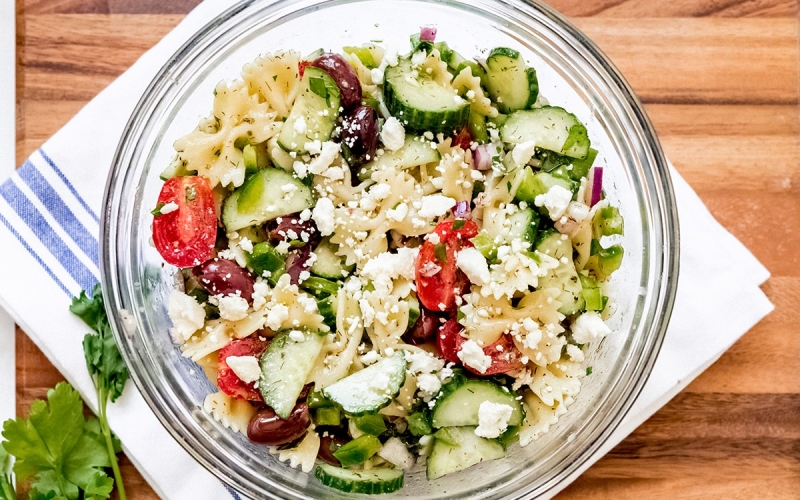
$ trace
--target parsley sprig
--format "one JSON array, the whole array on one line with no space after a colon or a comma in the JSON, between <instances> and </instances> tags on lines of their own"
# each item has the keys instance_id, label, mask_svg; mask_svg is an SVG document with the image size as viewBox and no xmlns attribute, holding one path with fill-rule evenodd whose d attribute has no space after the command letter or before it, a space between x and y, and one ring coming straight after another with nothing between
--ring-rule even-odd
<instances>
[{"instance_id":1,"label":"parsley sprig","mask_svg":"<svg viewBox=\"0 0 800 500\"><path fill-rule=\"evenodd\" d=\"M87 368L93 380L97 395L100 430L105 441L107 452L116 482L119 500L127 500L115 451L114 440L108 423L106 410L109 399L112 403L121 396L125 383L130 375L117 346L106 315L101 288L98 283L93 290L91 299L83 290L79 297L74 298L69 310L82 319L95 333L86 334L83 340L83 347Z\"/></svg>"}]
</instances>

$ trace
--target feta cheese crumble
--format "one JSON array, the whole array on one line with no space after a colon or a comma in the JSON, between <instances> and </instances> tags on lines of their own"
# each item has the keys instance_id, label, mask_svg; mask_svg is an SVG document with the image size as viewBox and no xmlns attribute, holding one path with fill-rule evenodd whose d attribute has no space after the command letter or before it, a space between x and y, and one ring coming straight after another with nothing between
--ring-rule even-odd
<instances>
[{"instance_id":1,"label":"feta cheese crumble","mask_svg":"<svg viewBox=\"0 0 800 500\"><path fill-rule=\"evenodd\" d=\"M456 259L457 267L463 271L472 283L481 286L488 284L491 277L487 261L477 249L470 247L459 251L456 255Z\"/></svg>"},{"instance_id":2,"label":"feta cheese crumble","mask_svg":"<svg viewBox=\"0 0 800 500\"><path fill-rule=\"evenodd\" d=\"M228 356L224 361L237 377L246 383L252 383L258 380L261 374L260 370L259 361L255 356Z\"/></svg>"},{"instance_id":3,"label":"feta cheese crumble","mask_svg":"<svg viewBox=\"0 0 800 500\"><path fill-rule=\"evenodd\" d=\"M576 319L572 326L572 335L575 342L582 344L597 341L603 338L611 332L610 328L604 323L600 314L594 311L590 311L582 314Z\"/></svg>"},{"instance_id":4,"label":"feta cheese crumble","mask_svg":"<svg viewBox=\"0 0 800 500\"><path fill-rule=\"evenodd\" d=\"M197 302L194 297L188 295L175 289L170 295L168 302L168 315L174 326L170 331L174 340L178 342L186 342L197 331L203 327L205 322L205 310L202 305Z\"/></svg>"},{"instance_id":5,"label":"feta cheese crumble","mask_svg":"<svg viewBox=\"0 0 800 500\"><path fill-rule=\"evenodd\" d=\"M435 194L422 197L421 202L421 207L419 210L419 215L424 218L431 218L441 216L455 206L457 200L440 194Z\"/></svg>"},{"instance_id":6,"label":"feta cheese crumble","mask_svg":"<svg viewBox=\"0 0 800 500\"><path fill-rule=\"evenodd\" d=\"M222 319L232 321L237 321L246 318L249 304L245 299L237 295L229 295L225 296L217 295L216 299L219 310L220 316Z\"/></svg>"},{"instance_id":7,"label":"feta cheese crumble","mask_svg":"<svg viewBox=\"0 0 800 500\"><path fill-rule=\"evenodd\" d=\"M322 236L328 236L333 233L335 226L333 202L329 199L322 196L317 202L312 212L312 218L316 224L319 231Z\"/></svg>"},{"instance_id":8,"label":"feta cheese crumble","mask_svg":"<svg viewBox=\"0 0 800 500\"><path fill-rule=\"evenodd\" d=\"M472 368L482 374L486 372L492 363L491 357L485 354L482 348L473 340L467 340L462 344L461 349L457 354L458 358L467 366Z\"/></svg>"},{"instance_id":9,"label":"feta cheese crumble","mask_svg":"<svg viewBox=\"0 0 800 500\"><path fill-rule=\"evenodd\" d=\"M385 147L391 151L395 151L399 149L404 145L405 137L405 129L398 119L392 116L385 121L380 133L381 140Z\"/></svg>"},{"instance_id":10,"label":"feta cheese crumble","mask_svg":"<svg viewBox=\"0 0 800 500\"><path fill-rule=\"evenodd\" d=\"M479 426L474 431L477 436L492 439L497 438L507 430L509 421L513 412L513 408L509 405L485 401L480 404L478 415Z\"/></svg>"},{"instance_id":11,"label":"feta cheese crumble","mask_svg":"<svg viewBox=\"0 0 800 500\"><path fill-rule=\"evenodd\" d=\"M177 204L174 202L170 201L162 206L160 210L161 215L165 215L171 213L175 211L179 208Z\"/></svg>"},{"instance_id":12,"label":"feta cheese crumble","mask_svg":"<svg viewBox=\"0 0 800 500\"><path fill-rule=\"evenodd\" d=\"M552 220L558 220L563 216L567 209L572 198L572 192L565 188L559 185L553 185L545 194L537 195L534 200L534 204L538 207L545 207L547 210Z\"/></svg>"}]
</instances>

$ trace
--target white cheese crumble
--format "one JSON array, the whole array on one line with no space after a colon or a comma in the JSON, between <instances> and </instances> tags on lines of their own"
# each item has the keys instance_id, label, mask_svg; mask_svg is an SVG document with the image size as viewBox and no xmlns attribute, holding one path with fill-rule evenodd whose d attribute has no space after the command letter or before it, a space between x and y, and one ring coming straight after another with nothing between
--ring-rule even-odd
<instances>
[{"instance_id":1,"label":"white cheese crumble","mask_svg":"<svg viewBox=\"0 0 800 500\"><path fill-rule=\"evenodd\" d=\"M584 361L585 357L583 351L576 345L572 344L568 344L566 348L566 352L572 361L580 363Z\"/></svg>"},{"instance_id":2,"label":"white cheese crumble","mask_svg":"<svg viewBox=\"0 0 800 500\"><path fill-rule=\"evenodd\" d=\"M168 302L168 315L174 325L170 331L174 340L182 343L186 341L198 330L204 326L205 318L205 309L194 298L178 290L174 290L170 295Z\"/></svg>"},{"instance_id":3,"label":"white cheese crumble","mask_svg":"<svg viewBox=\"0 0 800 500\"><path fill-rule=\"evenodd\" d=\"M512 151L511 154L512 159L516 165L520 166L525 165L530 161L535 151L535 141L528 141L516 145Z\"/></svg>"},{"instance_id":4,"label":"white cheese crumble","mask_svg":"<svg viewBox=\"0 0 800 500\"><path fill-rule=\"evenodd\" d=\"M251 383L257 381L260 376L259 360L254 356L228 356L224 361L237 377L246 383Z\"/></svg>"},{"instance_id":5,"label":"white cheese crumble","mask_svg":"<svg viewBox=\"0 0 800 500\"><path fill-rule=\"evenodd\" d=\"M376 363L381 357L379 353L375 350L371 350L366 353L360 357L360 361L365 365L370 365Z\"/></svg>"},{"instance_id":6,"label":"white cheese crumble","mask_svg":"<svg viewBox=\"0 0 800 500\"><path fill-rule=\"evenodd\" d=\"M220 316L222 319L232 321L237 321L246 318L249 304L245 299L237 295L229 295L225 296L219 295L215 297L218 305Z\"/></svg>"},{"instance_id":7,"label":"white cheese crumble","mask_svg":"<svg viewBox=\"0 0 800 500\"><path fill-rule=\"evenodd\" d=\"M369 383L370 388L380 391L384 391L388 390L390 382L389 376L385 372L377 371Z\"/></svg>"},{"instance_id":8,"label":"white cheese crumble","mask_svg":"<svg viewBox=\"0 0 800 500\"><path fill-rule=\"evenodd\" d=\"M321 144L321 148L318 149L315 147L320 141L314 141L311 143L306 143L305 146L309 152L315 152L319 151L319 155L311 160L308 166L308 172L317 175L325 176L336 180L341 179L342 169L339 167L331 167L331 165L336 158L340 150L340 144L331 141L327 141Z\"/></svg>"},{"instance_id":9,"label":"white cheese crumble","mask_svg":"<svg viewBox=\"0 0 800 500\"><path fill-rule=\"evenodd\" d=\"M604 323L600 314L594 311L590 311L584 313L579 316L572 325L572 336L575 342L580 344L584 344L602 339L611 332L610 328Z\"/></svg>"},{"instance_id":10,"label":"white cheese crumble","mask_svg":"<svg viewBox=\"0 0 800 500\"><path fill-rule=\"evenodd\" d=\"M404 203L400 203L394 208L387 211L386 215L387 219L398 222L402 222L408 214L408 205Z\"/></svg>"},{"instance_id":11,"label":"white cheese crumble","mask_svg":"<svg viewBox=\"0 0 800 500\"><path fill-rule=\"evenodd\" d=\"M456 203L455 199L439 194L435 194L433 195L423 196L421 200L421 207L419 211L419 215L424 218L431 218L444 215L447 211L454 207Z\"/></svg>"},{"instance_id":12,"label":"white cheese crumble","mask_svg":"<svg viewBox=\"0 0 800 500\"><path fill-rule=\"evenodd\" d=\"M171 213L175 211L179 208L177 204L174 202L170 201L162 206L160 210L161 215L165 215Z\"/></svg>"},{"instance_id":13,"label":"white cheese crumble","mask_svg":"<svg viewBox=\"0 0 800 500\"><path fill-rule=\"evenodd\" d=\"M534 204L538 207L544 206L547 210L552 220L558 220L563 216L569 205L572 198L572 192L565 188L559 185L554 185L545 194L537 195L534 200Z\"/></svg>"},{"instance_id":14,"label":"white cheese crumble","mask_svg":"<svg viewBox=\"0 0 800 500\"><path fill-rule=\"evenodd\" d=\"M405 137L405 129L398 119L394 117L390 117L385 122L380 132L380 138L385 147L391 151L395 151L399 149L404 145Z\"/></svg>"},{"instance_id":15,"label":"white cheese crumble","mask_svg":"<svg viewBox=\"0 0 800 500\"><path fill-rule=\"evenodd\" d=\"M307 124L304 118L301 115L294 123L293 128L295 132L299 134L303 134L306 132L307 128Z\"/></svg>"},{"instance_id":16,"label":"white cheese crumble","mask_svg":"<svg viewBox=\"0 0 800 500\"><path fill-rule=\"evenodd\" d=\"M490 356L486 355L481 347L474 340L467 340L462 344L461 349L457 354L458 357L465 365L471 367L483 375L491 365L492 361Z\"/></svg>"},{"instance_id":17,"label":"white cheese crumble","mask_svg":"<svg viewBox=\"0 0 800 500\"><path fill-rule=\"evenodd\" d=\"M300 343L305 341L305 336L302 331L298 330L292 330L289 334L289 338L293 341L299 343Z\"/></svg>"},{"instance_id":18,"label":"white cheese crumble","mask_svg":"<svg viewBox=\"0 0 800 500\"><path fill-rule=\"evenodd\" d=\"M492 439L497 438L507 430L509 421L513 412L513 408L509 405L485 401L479 406L478 417L479 425L474 431L477 436Z\"/></svg>"},{"instance_id":19,"label":"white cheese crumble","mask_svg":"<svg viewBox=\"0 0 800 500\"><path fill-rule=\"evenodd\" d=\"M456 261L457 267L463 271L472 283L481 286L488 284L490 280L490 273L487 261L481 253L477 249L470 247L459 251L456 255Z\"/></svg>"},{"instance_id":20,"label":"white cheese crumble","mask_svg":"<svg viewBox=\"0 0 800 500\"><path fill-rule=\"evenodd\" d=\"M271 307L266 317L265 325L270 329L274 331L280 330L283 322L289 318L289 310L286 305L278 303Z\"/></svg>"},{"instance_id":21,"label":"white cheese crumble","mask_svg":"<svg viewBox=\"0 0 800 500\"><path fill-rule=\"evenodd\" d=\"M334 213L334 207L332 201L322 196L317 202L312 212L312 218L316 224L316 225L322 236L328 236L332 234L335 228Z\"/></svg>"},{"instance_id":22,"label":"white cheese crumble","mask_svg":"<svg viewBox=\"0 0 800 500\"><path fill-rule=\"evenodd\" d=\"M438 393L442 384L439 378L435 374L421 374L417 376L417 386L424 401L428 401Z\"/></svg>"}]
</instances>

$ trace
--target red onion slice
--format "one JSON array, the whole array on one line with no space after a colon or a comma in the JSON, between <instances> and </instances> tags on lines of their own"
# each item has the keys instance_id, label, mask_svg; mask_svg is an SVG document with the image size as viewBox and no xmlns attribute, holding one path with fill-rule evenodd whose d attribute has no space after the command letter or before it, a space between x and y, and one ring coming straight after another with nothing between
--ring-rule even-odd
<instances>
[{"instance_id":1,"label":"red onion slice","mask_svg":"<svg viewBox=\"0 0 800 500\"><path fill-rule=\"evenodd\" d=\"M484 144L478 146L473 152L473 166L476 170L483 171L490 170L492 166L492 159L494 147L490 144Z\"/></svg>"},{"instance_id":2,"label":"red onion slice","mask_svg":"<svg viewBox=\"0 0 800 500\"><path fill-rule=\"evenodd\" d=\"M420 41L425 42L429 42L434 43L437 31L437 28L429 26L422 26L420 32Z\"/></svg>"},{"instance_id":3,"label":"red onion slice","mask_svg":"<svg viewBox=\"0 0 800 500\"><path fill-rule=\"evenodd\" d=\"M603 167L598 166L592 169L589 181L590 185L590 191L589 206L592 207L598 202L599 202L602 196L603 174Z\"/></svg>"},{"instance_id":4,"label":"red onion slice","mask_svg":"<svg viewBox=\"0 0 800 500\"><path fill-rule=\"evenodd\" d=\"M458 201L452 210L454 217L464 219L469 219L471 214L470 211L470 206L468 201Z\"/></svg>"}]
</instances>

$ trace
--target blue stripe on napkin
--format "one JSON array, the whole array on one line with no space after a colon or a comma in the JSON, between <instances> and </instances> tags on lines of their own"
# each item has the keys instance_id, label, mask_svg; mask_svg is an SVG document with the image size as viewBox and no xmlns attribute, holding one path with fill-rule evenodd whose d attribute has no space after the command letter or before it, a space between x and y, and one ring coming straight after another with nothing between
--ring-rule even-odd
<instances>
[{"instance_id":1,"label":"blue stripe on napkin","mask_svg":"<svg viewBox=\"0 0 800 500\"><path fill-rule=\"evenodd\" d=\"M83 290L91 290L98 281L98 277L83 264L55 231L31 201L25 195L14 182L12 177L0 186L0 194L8 203L20 218L33 232L42 243L79 285ZM41 263L40 259L29 249L32 255Z\"/></svg>"},{"instance_id":2,"label":"blue stripe on napkin","mask_svg":"<svg viewBox=\"0 0 800 500\"><path fill-rule=\"evenodd\" d=\"M71 297L72 295L65 285L60 281L52 271L33 250L9 222L0 213L0 220L15 237L20 243L42 267L59 287L69 296Z\"/></svg>"},{"instance_id":3,"label":"blue stripe on napkin","mask_svg":"<svg viewBox=\"0 0 800 500\"><path fill-rule=\"evenodd\" d=\"M51 167L54 172L64 183L77 200L92 218L97 222L99 222L99 218L84 200L51 158L45 153L43 149L39 149L38 152L49 166Z\"/></svg>"},{"instance_id":4,"label":"blue stripe on napkin","mask_svg":"<svg viewBox=\"0 0 800 500\"><path fill-rule=\"evenodd\" d=\"M55 190L30 161L26 161L16 172L61 226L70 236L90 260L95 263L99 263L99 249L98 241L76 217L61 197L57 194Z\"/></svg>"}]
</instances>

